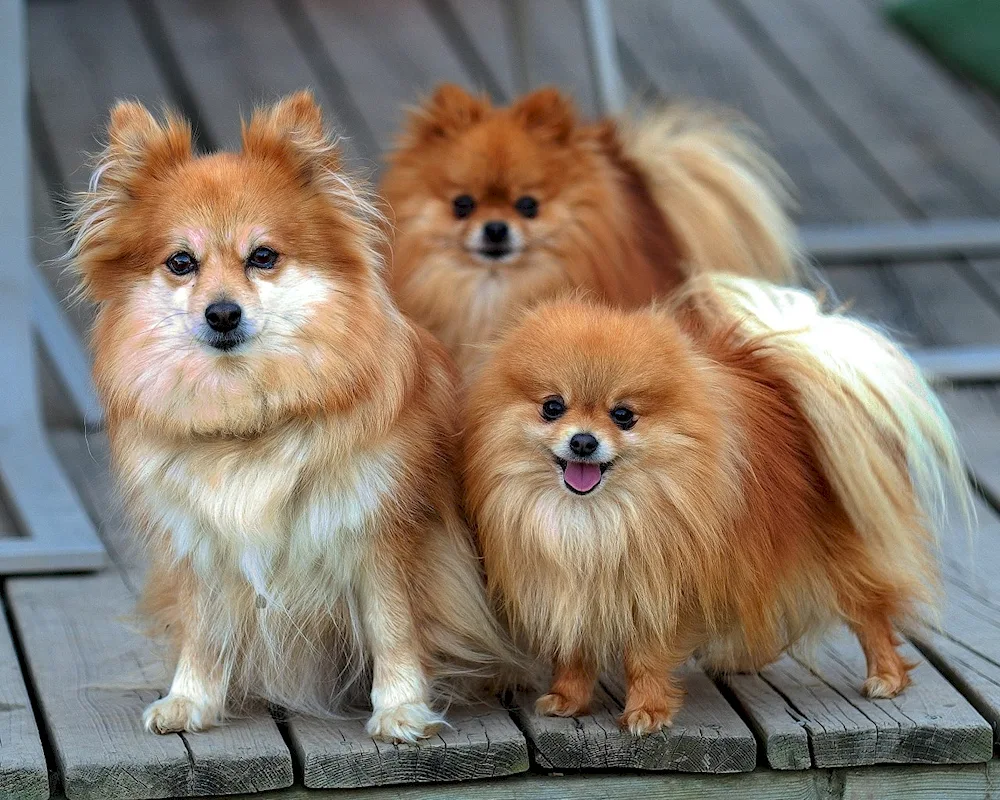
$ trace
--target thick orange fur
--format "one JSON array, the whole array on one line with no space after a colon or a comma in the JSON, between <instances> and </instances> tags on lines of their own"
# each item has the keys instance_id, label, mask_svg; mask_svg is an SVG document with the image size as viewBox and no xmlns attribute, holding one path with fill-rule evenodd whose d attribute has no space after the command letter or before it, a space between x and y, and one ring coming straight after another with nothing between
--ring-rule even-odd
<instances>
[{"instance_id":1,"label":"thick orange fur","mask_svg":"<svg viewBox=\"0 0 1000 800\"><path fill-rule=\"evenodd\" d=\"M797 256L782 175L735 113L678 105L640 117L580 122L570 100L552 88L537 91L502 109L453 85L444 85L413 115L390 158L381 188L392 209L396 229L391 284L403 310L438 335L466 371L479 361L484 346L513 315L532 305L579 289L624 308L638 306L676 289L690 274L716 270L786 279L795 276ZM517 243L516 252L499 260L481 256L472 243L485 221L505 221ZM459 220L453 212L452 199L465 193L477 202L473 214ZM538 216L526 219L513 206L522 195L538 199Z\"/></svg>"},{"instance_id":2,"label":"thick orange fur","mask_svg":"<svg viewBox=\"0 0 1000 800\"><path fill-rule=\"evenodd\" d=\"M823 313L809 293L726 277L698 290L682 308L627 311L565 300L536 308L503 338L469 390L463 464L467 508L484 555L490 594L525 645L554 666L553 688L537 702L541 713L572 715L586 710L598 672L624 658L628 697L621 724L638 735L668 725L682 700L670 673L694 654L715 672L757 670L797 642L844 620L859 637L869 663L865 691L872 696L893 696L908 684L908 666L897 653L894 627L911 623L934 594L933 514L947 482L966 493L951 427L917 369L885 337L853 320ZM571 436L591 432L601 444L590 460L609 465L594 489L581 496L570 491ZM553 397L563 402L565 413L548 422L539 411ZM609 414L622 406L635 414L634 426L625 431Z\"/></svg>"},{"instance_id":3,"label":"thick orange fur","mask_svg":"<svg viewBox=\"0 0 1000 800\"><path fill-rule=\"evenodd\" d=\"M145 725L156 732L208 728L244 699L260 698L312 713L336 712L370 686L373 711L368 730L378 737L411 740L428 735L441 720L431 685L438 678L491 674L511 656L508 644L488 609L474 546L458 511L453 463L457 371L441 345L398 313L384 282L378 217L362 186L346 175L311 95L300 93L256 113L244 127L242 151L195 157L187 123L173 116L160 123L137 103L120 103L111 112L108 143L87 193L79 197L69 258L99 310L92 338L96 383L107 408L107 425L119 478L150 558L142 608L173 643L178 664L170 694L146 710ZM247 340L226 352L207 343L206 305L224 298L241 305ZM197 272L177 277L164 264L178 250L197 259ZM273 269L251 267L247 255L264 245L279 253Z\"/></svg>"}]
</instances>

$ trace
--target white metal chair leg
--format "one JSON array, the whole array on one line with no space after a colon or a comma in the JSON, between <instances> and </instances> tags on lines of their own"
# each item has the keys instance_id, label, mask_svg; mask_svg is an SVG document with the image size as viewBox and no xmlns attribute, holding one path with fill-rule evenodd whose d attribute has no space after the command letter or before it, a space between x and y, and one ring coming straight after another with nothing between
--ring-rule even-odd
<instances>
[{"instance_id":1,"label":"white metal chair leg","mask_svg":"<svg viewBox=\"0 0 1000 800\"><path fill-rule=\"evenodd\" d=\"M34 264L27 270L31 295L31 310L36 332L76 410L88 428L99 427L103 421L103 410L92 383L90 358L76 331L66 318L56 298Z\"/></svg>"},{"instance_id":2,"label":"white metal chair leg","mask_svg":"<svg viewBox=\"0 0 1000 800\"><path fill-rule=\"evenodd\" d=\"M824 263L847 263L880 259L905 260L925 260L958 255L975 256L1000 256L1000 220L988 218L960 218L913 221L900 221L839 225L817 225L803 226L800 231L804 247L814 259Z\"/></svg>"},{"instance_id":3,"label":"white metal chair leg","mask_svg":"<svg viewBox=\"0 0 1000 800\"><path fill-rule=\"evenodd\" d=\"M0 573L73 570L95 568L105 564L104 550L80 501L50 449L41 421L31 328L31 262L29 240L26 69L24 6L22 0L0 0L0 109L0 185L4 190L0 198L0 316L0 481L24 536L0 540Z\"/></svg>"}]
</instances>

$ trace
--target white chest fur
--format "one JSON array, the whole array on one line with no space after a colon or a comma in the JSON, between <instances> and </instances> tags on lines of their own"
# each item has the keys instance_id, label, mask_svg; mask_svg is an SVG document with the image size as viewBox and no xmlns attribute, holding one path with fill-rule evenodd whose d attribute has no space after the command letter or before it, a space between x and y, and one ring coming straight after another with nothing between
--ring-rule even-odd
<instances>
[{"instance_id":1,"label":"white chest fur","mask_svg":"<svg viewBox=\"0 0 1000 800\"><path fill-rule=\"evenodd\" d=\"M238 573L265 599L281 602L281 595L304 580L320 579L327 589L345 591L369 542L374 522L397 480L392 446L377 451L338 453L320 427L304 426L271 438L253 441L214 441L182 446L154 442L137 442L122 455L123 478L130 484L154 529L165 532L176 559L190 558L195 569L207 579L218 569Z\"/></svg>"}]
</instances>

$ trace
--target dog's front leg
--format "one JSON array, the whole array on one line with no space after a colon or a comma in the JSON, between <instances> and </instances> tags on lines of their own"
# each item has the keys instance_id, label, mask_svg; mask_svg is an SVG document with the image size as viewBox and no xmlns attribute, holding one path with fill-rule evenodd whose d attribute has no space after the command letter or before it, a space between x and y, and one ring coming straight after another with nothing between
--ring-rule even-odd
<instances>
[{"instance_id":1,"label":"dog's front leg","mask_svg":"<svg viewBox=\"0 0 1000 800\"><path fill-rule=\"evenodd\" d=\"M359 600L364 630L373 665L371 697L373 712L367 726L368 733L377 739L413 742L433 735L443 722L443 716L432 711L429 705L429 684L420 657L420 646L411 608L400 569L394 564L382 562L368 567L362 580Z\"/></svg>"},{"instance_id":2,"label":"dog's front leg","mask_svg":"<svg viewBox=\"0 0 1000 800\"><path fill-rule=\"evenodd\" d=\"M144 727L149 731L161 734L183 731L202 731L220 723L224 715L227 688L217 661L206 662L206 653L195 646L195 642L189 638L183 645L168 695L148 706L143 715Z\"/></svg>"}]
</instances>

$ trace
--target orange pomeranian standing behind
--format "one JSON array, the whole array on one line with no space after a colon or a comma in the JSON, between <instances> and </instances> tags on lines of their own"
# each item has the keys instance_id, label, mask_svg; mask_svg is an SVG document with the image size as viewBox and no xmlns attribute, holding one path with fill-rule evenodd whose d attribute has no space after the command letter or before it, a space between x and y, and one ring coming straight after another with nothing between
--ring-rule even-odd
<instances>
[{"instance_id":1,"label":"orange pomeranian standing behind","mask_svg":"<svg viewBox=\"0 0 1000 800\"><path fill-rule=\"evenodd\" d=\"M438 335L466 371L480 360L483 346L516 312L579 289L618 306L635 307L675 290L689 275L714 270L786 280L795 275L797 256L792 226L784 208L787 198L781 171L748 134L748 126L733 112L676 105L638 119L607 119L589 125L578 121L571 101L554 89L539 90L502 109L453 85L444 85L412 116L390 160L381 188L392 208L396 229L391 284L403 310Z\"/></svg>"},{"instance_id":2,"label":"orange pomeranian standing behind","mask_svg":"<svg viewBox=\"0 0 1000 800\"><path fill-rule=\"evenodd\" d=\"M150 559L142 607L173 642L178 663L169 694L146 709L145 727L156 732L201 730L222 720L228 707L259 697L305 712L335 712L369 682L373 711L367 730L376 737L412 741L430 734L442 719L432 705L435 677L488 673L510 657L509 645L489 612L473 543L456 509L452 414L457 373L440 345L404 319L392 302L382 275L377 215L360 186L347 178L312 97L302 92L256 114L244 127L242 152L194 156L188 123L171 116L160 124L138 103L121 103L112 110L107 147L72 220L75 237L69 256L99 309L93 336L96 382L105 403L115 466Z\"/></svg>"},{"instance_id":3,"label":"orange pomeranian standing behind","mask_svg":"<svg viewBox=\"0 0 1000 800\"><path fill-rule=\"evenodd\" d=\"M540 713L567 716L586 712L598 672L624 655L627 698L621 725L638 735L668 726L682 699L671 672L694 654L715 672L756 670L775 659L788 647L844 620L859 638L867 661L866 695L891 698L909 684L908 667L897 651L894 627L915 621L936 583L932 527L949 484L969 502L951 426L917 368L885 337L855 320L823 312L813 295L748 279L719 276L689 294L683 308L624 311L579 302L561 301L535 309L502 340L469 392L464 455L466 503L484 554L490 592L520 638L555 668L551 689L537 701Z\"/></svg>"}]
</instances>

